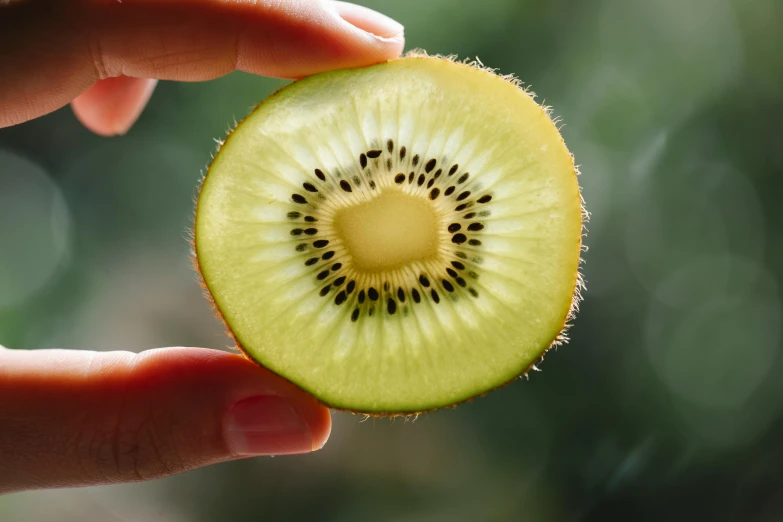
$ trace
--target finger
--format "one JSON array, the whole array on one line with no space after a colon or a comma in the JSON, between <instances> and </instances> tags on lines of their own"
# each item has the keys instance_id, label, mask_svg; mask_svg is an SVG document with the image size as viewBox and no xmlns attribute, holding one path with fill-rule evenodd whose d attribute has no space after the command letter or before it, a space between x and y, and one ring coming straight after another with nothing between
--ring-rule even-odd
<instances>
[{"instance_id":1,"label":"finger","mask_svg":"<svg viewBox=\"0 0 783 522\"><path fill-rule=\"evenodd\" d=\"M82 124L97 134L105 136L111 136L126 133L137 119L148 101L156 85L156 80L119 76L101 80L74 99L71 103L73 111Z\"/></svg>"},{"instance_id":2,"label":"finger","mask_svg":"<svg viewBox=\"0 0 783 522\"><path fill-rule=\"evenodd\" d=\"M0 6L0 48L7 51L0 54L0 127L28 120L63 106L100 79L122 75L135 77L191 81L211 79L236 69L263 75L285 78L298 78L322 71L377 63L399 56L404 44L402 26L379 13L330 0L237 0L229 3L224 0L76 0L69 2L48 2L45 10L39 9L44 0L29 0Z\"/></svg>"},{"instance_id":3,"label":"finger","mask_svg":"<svg viewBox=\"0 0 783 522\"><path fill-rule=\"evenodd\" d=\"M323 447L331 428L329 412L313 398L278 376L235 354L197 348L169 348L134 354L126 352L87 352L60 350L21 351L0 349L0 493L35 488L79 486L151 479L245 456L302 453Z\"/></svg>"},{"instance_id":4,"label":"finger","mask_svg":"<svg viewBox=\"0 0 783 522\"><path fill-rule=\"evenodd\" d=\"M363 30L369 33L383 37L390 38L401 35L403 28L399 23L369 8L347 2L336 0L334 6L341 17L350 24Z\"/></svg>"}]
</instances>

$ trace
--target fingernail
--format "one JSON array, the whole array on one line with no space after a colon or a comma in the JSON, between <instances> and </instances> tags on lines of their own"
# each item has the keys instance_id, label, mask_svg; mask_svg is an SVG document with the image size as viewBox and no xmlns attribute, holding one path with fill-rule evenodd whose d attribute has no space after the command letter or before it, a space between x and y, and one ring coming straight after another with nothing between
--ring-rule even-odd
<instances>
[{"instance_id":1,"label":"fingernail","mask_svg":"<svg viewBox=\"0 0 783 522\"><path fill-rule=\"evenodd\" d=\"M344 20L358 28L375 36L382 38L393 38L401 35L404 30L404 26L395 20L374 10L358 5L345 2L336 1L334 3L338 13Z\"/></svg>"},{"instance_id":2,"label":"fingernail","mask_svg":"<svg viewBox=\"0 0 783 522\"><path fill-rule=\"evenodd\" d=\"M233 406L229 412L225 424L225 438L233 454L244 456L277 455L307 453L313 451L313 442L308 426L288 401L278 396L259 396L242 400Z\"/></svg>"}]
</instances>

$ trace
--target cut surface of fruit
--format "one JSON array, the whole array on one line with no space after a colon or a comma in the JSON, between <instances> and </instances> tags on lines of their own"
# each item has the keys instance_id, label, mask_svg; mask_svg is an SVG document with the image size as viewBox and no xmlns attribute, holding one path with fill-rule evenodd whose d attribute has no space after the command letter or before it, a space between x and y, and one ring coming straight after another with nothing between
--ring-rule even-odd
<instances>
[{"instance_id":1,"label":"cut surface of fruit","mask_svg":"<svg viewBox=\"0 0 783 522\"><path fill-rule=\"evenodd\" d=\"M574 162L550 116L517 84L480 68L435 57L413 56L370 67L319 74L291 84L261 104L232 133L216 155L202 186L195 219L195 247L199 269L217 308L242 350L251 358L337 408L366 413L413 413L455 404L499 386L526 372L560 336L577 303L583 215Z\"/></svg>"}]
</instances>

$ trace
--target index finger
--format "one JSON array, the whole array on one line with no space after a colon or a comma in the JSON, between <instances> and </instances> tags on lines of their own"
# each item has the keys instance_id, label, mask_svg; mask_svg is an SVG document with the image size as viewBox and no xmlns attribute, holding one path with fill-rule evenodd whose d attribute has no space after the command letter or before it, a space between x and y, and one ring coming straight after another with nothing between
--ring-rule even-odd
<instances>
[{"instance_id":1,"label":"index finger","mask_svg":"<svg viewBox=\"0 0 783 522\"><path fill-rule=\"evenodd\" d=\"M351 4L329 0L101 0L75 0L68 2L41 0L15 0L0 7L0 64L0 127L16 124L50 112L66 104L100 79L122 75L143 78L195 81L211 79L235 70L282 78L297 78L331 69L362 66L398 57L404 45L402 26L379 13Z\"/></svg>"}]
</instances>

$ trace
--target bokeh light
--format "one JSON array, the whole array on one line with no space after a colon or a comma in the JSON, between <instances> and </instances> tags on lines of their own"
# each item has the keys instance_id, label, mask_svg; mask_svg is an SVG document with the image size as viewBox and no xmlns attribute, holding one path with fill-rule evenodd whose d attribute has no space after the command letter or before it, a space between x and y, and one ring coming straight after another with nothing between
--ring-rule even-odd
<instances>
[{"instance_id":1,"label":"bokeh light","mask_svg":"<svg viewBox=\"0 0 783 522\"><path fill-rule=\"evenodd\" d=\"M2 251L0 258L0 309L21 304L46 285L67 260L70 246L70 219L69 210L57 185L44 169L27 159L7 151L0 149L0 236Z\"/></svg>"}]
</instances>

